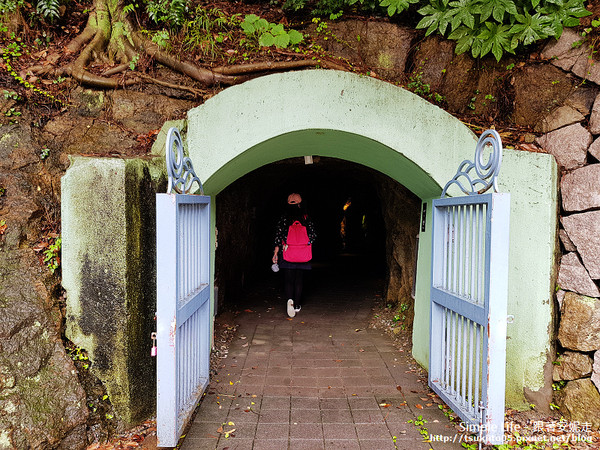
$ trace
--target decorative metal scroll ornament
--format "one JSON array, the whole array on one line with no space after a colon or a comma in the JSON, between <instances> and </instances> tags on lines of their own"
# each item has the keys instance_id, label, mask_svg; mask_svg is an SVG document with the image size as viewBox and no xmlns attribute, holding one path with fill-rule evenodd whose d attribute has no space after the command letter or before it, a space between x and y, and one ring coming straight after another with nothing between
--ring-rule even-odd
<instances>
[{"instance_id":1,"label":"decorative metal scroll ornament","mask_svg":"<svg viewBox=\"0 0 600 450\"><path fill-rule=\"evenodd\" d=\"M168 176L168 182L167 193L170 194L174 192L181 194L189 194L194 181L198 183L200 194L203 194L203 187L201 181L196 175L193 168L192 163L190 158L184 156L184 150L181 136L177 128L171 127L168 132L166 142L166 160Z\"/></svg>"},{"instance_id":2,"label":"decorative metal scroll ornament","mask_svg":"<svg viewBox=\"0 0 600 450\"><path fill-rule=\"evenodd\" d=\"M445 186L442 193L441 198L445 197L448 189L451 185L456 184L466 195L475 195L485 193L489 188L493 186L494 192L498 192L497 179L501 164L502 156L502 143L500 135L494 130L487 130L479 138L476 148L474 162L467 160L461 162L455 175ZM483 153L487 146L491 146L491 153L487 162L484 162L484 157ZM476 173L471 173L474 169Z\"/></svg>"}]
</instances>

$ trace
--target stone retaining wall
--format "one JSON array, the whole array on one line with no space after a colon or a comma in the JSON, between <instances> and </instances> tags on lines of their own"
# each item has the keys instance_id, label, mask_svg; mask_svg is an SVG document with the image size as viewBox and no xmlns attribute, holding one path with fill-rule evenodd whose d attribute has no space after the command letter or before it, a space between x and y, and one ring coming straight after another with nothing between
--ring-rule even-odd
<instances>
[{"instance_id":1,"label":"stone retaining wall","mask_svg":"<svg viewBox=\"0 0 600 450\"><path fill-rule=\"evenodd\" d=\"M537 142L555 156L561 168L562 175L560 184L562 207L559 232L562 254L558 271L557 290L557 299L560 306L560 317L558 335L559 353L554 365L553 376L561 408L573 420L590 423L597 428L600 424L600 293L598 286L600 277L600 162L600 95L596 95L591 109L568 104L562 105L551 114L547 123L547 133L538 138ZM549 60L552 64L581 78L580 84L600 85L600 65L588 57L590 50L586 45L576 46L582 37L570 29L565 31L559 41L548 44L542 54L542 58Z\"/></svg>"}]
</instances>

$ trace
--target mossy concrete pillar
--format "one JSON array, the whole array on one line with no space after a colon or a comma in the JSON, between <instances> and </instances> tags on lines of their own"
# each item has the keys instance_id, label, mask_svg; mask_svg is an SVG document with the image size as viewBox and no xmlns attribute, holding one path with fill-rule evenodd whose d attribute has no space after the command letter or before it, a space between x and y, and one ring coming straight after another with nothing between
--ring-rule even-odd
<instances>
[{"instance_id":1,"label":"mossy concrete pillar","mask_svg":"<svg viewBox=\"0 0 600 450\"><path fill-rule=\"evenodd\" d=\"M166 186L163 159L153 161L75 157L62 180L62 249L63 285L67 292L66 335L73 343L88 352L90 360L90 370L104 385L117 414L119 425L125 428L154 414L156 373L154 359L150 356L151 332L155 330L154 318L156 301L155 208L155 194L159 188L163 192Z\"/></svg>"}]
</instances>

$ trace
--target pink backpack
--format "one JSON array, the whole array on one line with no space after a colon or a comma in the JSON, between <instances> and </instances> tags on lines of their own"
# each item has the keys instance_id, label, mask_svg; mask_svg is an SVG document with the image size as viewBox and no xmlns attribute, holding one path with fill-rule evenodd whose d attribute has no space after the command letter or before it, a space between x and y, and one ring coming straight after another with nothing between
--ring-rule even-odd
<instances>
[{"instance_id":1,"label":"pink backpack","mask_svg":"<svg viewBox=\"0 0 600 450\"><path fill-rule=\"evenodd\" d=\"M312 246L309 241L306 227L299 221L295 221L289 226L287 240L283 244L283 259L289 262L309 262L312 258Z\"/></svg>"}]
</instances>

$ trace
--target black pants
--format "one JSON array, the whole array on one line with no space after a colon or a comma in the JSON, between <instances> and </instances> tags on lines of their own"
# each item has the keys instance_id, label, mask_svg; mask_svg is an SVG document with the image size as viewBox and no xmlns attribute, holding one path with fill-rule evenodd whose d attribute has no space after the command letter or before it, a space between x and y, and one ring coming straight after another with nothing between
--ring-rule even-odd
<instances>
[{"instance_id":1,"label":"black pants","mask_svg":"<svg viewBox=\"0 0 600 450\"><path fill-rule=\"evenodd\" d=\"M294 305L297 309L301 304L301 298L303 285L304 269L284 269L284 286L286 301L290 299L294 300Z\"/></svg>"}]
</instances>

